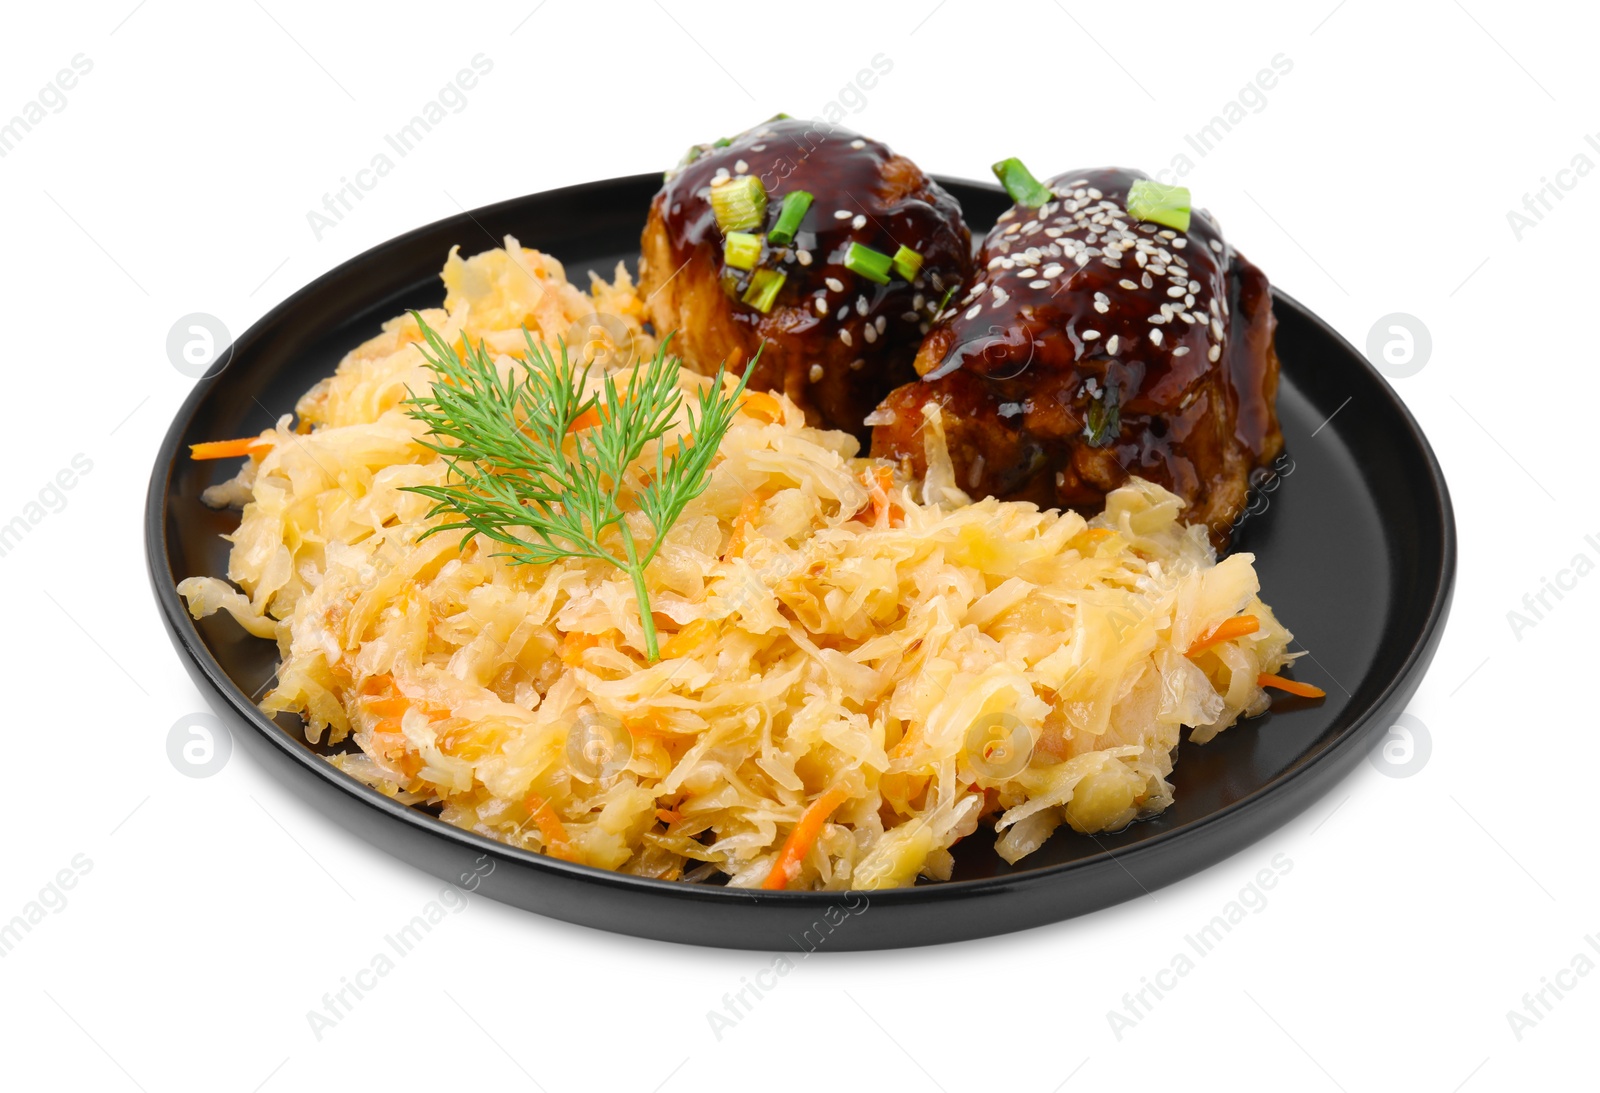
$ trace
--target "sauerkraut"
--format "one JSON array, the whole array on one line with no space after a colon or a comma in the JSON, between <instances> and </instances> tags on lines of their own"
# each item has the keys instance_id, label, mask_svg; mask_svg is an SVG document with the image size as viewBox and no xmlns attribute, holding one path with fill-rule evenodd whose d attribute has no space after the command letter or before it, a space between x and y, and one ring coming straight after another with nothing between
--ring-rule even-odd
<instances>
[{"instance_id":1,"label":"sauerkraut","mask_svg":"<svg viewBox=\"0 0 1600 1093\"><path fill-rule=\"evenodd\" d=\"M357 746L331 759L352 776L406 802L438 805L445 821L522 848L635 875L797 889L872 889L950 877L952 845L992 821L999 855L1016 863L1064 824L1087 834L1113 830L1167 807L1181 728L1198 744L1268 705L1258 679L1288 664L1290 635L1261 600L1250 554L1216 558L1202 529L1185 526L1176 496L1135 478L1093 519L1023 503L969 500L951 474L938 407L926 411L927 478L908 482L897 467L860 457L852 435L809 428L797 407L779 395L752 395L725 438L707 490L689 505L645 574L663 656L647 662L634 589L622 570L577 558L546 566L513 565L455 531L425 538L430 502L404 487L444 483L448 472L401 401L428 388L416 321L407 314L353 351L284 418L212 503L243 506L226 577L192 576L178 586L197 618L224 609L252 634L277 640L282 664L262 709L300 715L310 739ZM423 317L448 338L484 339L509 370L527 329L550 344L562 336L611 367L655 345L626 271L584 293L566 282L560 263L507 237L505 247L445 265L446 306ZM1255 630L1215 641L1219 625L1250 616ZM713 381L683 371L685 391Z\"/></svg>"}]
</instances>

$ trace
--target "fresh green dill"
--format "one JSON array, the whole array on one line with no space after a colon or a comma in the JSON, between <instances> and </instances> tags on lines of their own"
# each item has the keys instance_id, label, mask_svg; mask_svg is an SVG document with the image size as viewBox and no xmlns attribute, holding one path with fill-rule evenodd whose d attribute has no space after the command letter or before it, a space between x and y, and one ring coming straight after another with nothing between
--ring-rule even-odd
<instances>
[{"instance_id":1,"label":"fresh green dill","mask_svg":"<svg viewBox=\"0 0 1600 1093\"><path fill-rule=\"evenodd\" d=\"M614 374L603 375L601 394L586 394L590 367L576 368L561 342L556 354L525 331L526 357L503 376L482 340L475 347L465 338L461 354L413 311L425 342L417 347L436 377L430 395L406 399L409 414L429 428L422 445L443 456L450 469L450 482L406 488L435 502L428 515L454 517L423 535L463 530L462 547L479 534L507 548L497 554L516 564L550 564L566 558L591 558L609 563L628 573L635 589L648 660L659 660L657 639L644 573L687 504L706 489L716 452L739 407L748 372L731 391L724 387L722 368L686 412L686 428L675 444L662 440L683 407L679 358L667 356L669 336L651 360L636 367L619 390ZM655 443L655 466L646 483L632 490L633 505L654 530L649 543L637 541L623 505L625 472Z\"/></svg>"}]
</instances>

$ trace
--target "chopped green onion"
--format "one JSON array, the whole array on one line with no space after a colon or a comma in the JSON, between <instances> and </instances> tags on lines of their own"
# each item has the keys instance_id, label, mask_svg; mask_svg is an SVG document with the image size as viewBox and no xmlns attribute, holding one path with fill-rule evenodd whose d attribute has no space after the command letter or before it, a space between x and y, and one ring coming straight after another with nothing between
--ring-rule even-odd
<instances>
[{"instance_id":1,"label":"chopped green onion","mask_svg":"<svg viewBox=\"0 0 1600 1093\"><path fill-rule=\"evenodd\" d=\"M759 178L752 175L743 175L711 188L710 199L717 222L723 232L744 231L761 226L765 219L767 196Z\"/></svg>"},{"instance_id":2,"label":"chopped green onion","mask_svg":"<svg viewBox=\"0 0 1600 1093\"><path fill-rule=\"evenodd\" d=\"M814 200L812 193L801 190L794 190L784 196L777 222L769 234L769 239L774 245L785 246L793 242L794 235Z\"/></svg>"},{"instance_id":3,"label":"chopped green onion","mask_svg":"<svg viewBox=\"0 0 1600 1093\"><path fill-rule=\"evenodd\" d=\"M901 244L891 260L894 271L907 281L913 281L918 274L923 263L923 258L918 252Z\"/></svg>"},{"instance_id":4,"label":"chopped green onion","mask_svg":"<svg viewBox=\"0 0 1600 1093\"><path fill-rule=\"evenodd\" d=\"M724 262L729 267L747 271L753 269L759 261L762 249L761 236L742 232L733 231L726 234L724 245Z\"/></svg>"},{"instance_id":5,"label":"chopped green onion","mask_svg":"<svg viewBox=\"0 0 1600 1093\"><path fill-rule=\"evenodd\" d=\"M696 161L699 157L702 151L701 146L697 145L693 145L688 150L680 161L680 165L689 165Z\"/></svg>"},{"instance_id":6,"label":"chopped green onion","mask_svg":"<svg viewBox=\"0 0 1600 1093\"><path fill-rule=\"evenodd\" d=\"M937 306L932 313L935 320L944 311L949 301L956 291L957 285L953 284L946 289Z\"/></svg>"},{"instance_id":7,"label":"chopped green onion","mask_svg":"<svg viewBox=\"0 0 1600 1093\"><path fill-rule=\"evenodd\" d=\"M879 284L887 284L893 260L890 256L855 242L850 245L843 263L846 268Z\"/></svg>"},{"instance_id":8,"label":"chopped green onion","mask_svg":"<svg viewBox=\"0 0 1600 1093\"><path fill-rule=\"evenodd\" d=\"M786 273L762 268L753 274L749 285L742 297L743 302L752 306L764 314L770 311L778 292L786 280Z\"/></svg>"},{"instance_id":9,"label":"chopped green onion","mask_svg":"<svg viewBox=\"0 0 1600 1093\"><path fill-rule=\"evenodd\" d=\"M780 112L767 119L769 122L783 120L790 120L791 116L786 113Z\"/></svg>"},{"instance_id":10,"label":"chopped green onion","mask_svg":"<svg viewBox=\"0 0 1600 1093\"><path fill-rule=\"evenodd\" d=\"M1191 219L1191 193L1187 187L1166 185L1147 179L1140 179L1133 182L1129 190L1126 206L1129 214L1136 219L1161 224L1180 231L1188 231Z\"/></svg>"},{"instance_id":11,"label":"chopped green onion","mask_svg":"<svg viewBox=\"0 0 1600 1093\"><path fill-rule=\"evenodd\" d=\"M713 142L712 147L715 148L720 148L729 146L732 142L731 138L722 137Z\"/></svg>"},{"instance_id":12,"label":"chopped green onion","mask_svg":"<svg viewBox=\"0 0 1600 1093\"><path fill-rule=\"evenodd\" d=\"M1120 432L1120 408L1117 387L1108 384L1100 393L1099 397L1091 401L1087 412L1084 433L1091 447L1101 447L1116 439Z\"/></svg>"},{"instance_id":13,"label":"chopped green onion","mask_svg":"<svg viewBox=\"0 0 1600 1093\"><path fill-rule=\"evenodd\" d=\"M1013 157L993 164L992 169L1008 194L1016 204L1037 208L1049 201L1054 195L1050 190L1039 182L1019 159Z\"/></svg>"}]
</instances>

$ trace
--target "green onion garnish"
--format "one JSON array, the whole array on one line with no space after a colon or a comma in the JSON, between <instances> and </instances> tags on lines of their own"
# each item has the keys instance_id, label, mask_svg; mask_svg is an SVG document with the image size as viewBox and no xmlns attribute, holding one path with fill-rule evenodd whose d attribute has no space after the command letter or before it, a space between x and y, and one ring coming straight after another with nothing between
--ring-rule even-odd
<instances>
[{"instance_id":1,"label":"green onion garnish","mask_svg":"<svg viewBox=\"0 0 1600 1093\"><path fill-rule=\"evenodd\" d=\"M732 142L731 138L722 137L713 142L712 147L717 148L725 147L729 146Z\"/></svg>"},{"instance_id":2,"label":"green onion garnish","mask_svg":"<svg viewBox=\"0 0 1600 1093\"><path fill-rule=\"evenodd\" d=\"M918 274L923 263L923 258L918 252L901 244L891 260L894 271L907 281L913 281Z\"/></svg>"},{"instance_id":3,"label":"green onion garnish","mask_svg":"<svg viewBox=\"0 0 1600 1093\"><path fill-rule=\"evenodd\" d=\"M767 119L769 122L783 120L790 120L791 116L784 112L780 112Z\"/></svg>"},{"instance_id":4,"label":"green onion garnish","mask_svg":"<svg viewBox=\"0 0 1600 1093\"><path fill-rule=\"evenodd\" d=\"M786 273L762 268L753 274L749 285L742 297L743 302L752 306L764 314L770 311L778 292L786 280Z\"/></svg>"},{"instance_id":5,"label":"green onion garnish","mask_svg":"<svg viewBox=\"0 0 1600 1093\"><path fill-rule=\"evenodd\" d=\"M945 310L949 301L956 291L957 285L952 284L945 291L938 305L934 310L932 314L935 319Z\"/></svg>"},{"instance_id":6,"label":"green onion garnish","mask_svg":"<svg viewBox=\"0 0 1600 1093\"><path fill-rule=\"evenodd\" d=\"M761 226L765 219L767 196L759 179L751 175L743 175L711 188L710 199L717 222L723 232L746 231Z\"/></svg>"},{"instance_id":7,"label":"green onion garnish","mask_svg":"<svg viewBox=\"0 0 1600 1093\"><path fill-rule=\"evenodd\" d=\"M786 246L793 242L794 236L814 199L811 193L801 190L794 190L784 196L777 222L768 235L773 245Z\"/></svg>"},{"instance_id":8,"label":"green onion garnish","mask_svg":"<svg viewBox=\"0 0 1600 1093\"><path fill-rule=\"evenodd\" d=\"M1016 204L1032 207L1037 207L1046 203L1055 195L1037 180L1019 159L1012 157L994 164L992 169L1008 194Z\"/></svg>"},{"instance_id":9,"label":"green onion garnish","mask_svg":"<svg viewBox=\"0 0 1600 1093\"><path fill-rule=\"evenodd\" d=\"M852 241L843 263L847 269L880 284L886 284L890 280L888 275L894 260L890 256Z\"/></svg>"},{"instance_id":10,"label":"green onion garnish","mask_svg":"<svg viewBox=\"0 0 1600 1093\"><path fill-rule=\"evenodd\" d=\"M1120 407L1117 387L1107 385L1090 404L1087 411L1084 433L1091 447L1101 447L1116 439L1120 432Z\"/></svg>"},{"instance_id":11,"label":"green onion garnish","mask_svg":"<svg viewBox=\"0 0 1600 1093\"><path fill-rule=\"evenodd\" d=\"M1191 221L1191 194L1189 188L1173 185L1169 186L1147 179L1140 179L1133 182L1129 190L1126 206L1129 214L1136 219L1158 223L1180 231L1187 231Z\"/></svg>"},{"instance_id":12,"label":"green onion garnish","mask_svg":"<svg viewBox=\"0 0 1600 1093\"><path fill-rule=\"evenodd\" d=\"M753 269L759 261L762 248L761 236L732 230L726 234L724 246L724 262L729 267L747 271Z\"/></svg>"}]
</instances>

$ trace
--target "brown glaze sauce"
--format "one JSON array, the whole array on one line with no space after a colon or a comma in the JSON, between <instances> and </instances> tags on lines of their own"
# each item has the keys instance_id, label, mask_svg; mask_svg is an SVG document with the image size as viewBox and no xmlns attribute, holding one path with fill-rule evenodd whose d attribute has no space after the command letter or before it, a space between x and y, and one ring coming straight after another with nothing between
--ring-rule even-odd
<instances>
[{"instance_id":1,"label":"brown glaze sauce","mask_svg":"<svg viewBox=\"0 0 1600 1093\"><path fill-rule=\"evenodd\" d=\"M777 118L743 133L723 146L698 146L691 161L672 170L653 204L645 249L658 222L664 229L670 270L651 256L643 287L650 292L679 273L713 275L722 291L723 320L714 332L695 330L691 314L680 317L686 337L680 348L696 367L712 367L725 356L747 360L763 344L762 363L751 384L786 391L823 424L865 435L861 420L892 387L915 378L910 363L946 289L963 281L970 268L970 238L957 201L910 162L884 145L843 129ZM765 314L739 300L752 274L723 264L723 237L709 199L715 179L758 176L769 195L765 224L751 231L764 234L776 224L785 194L804 189L815 197L791 244L779 248L766 242L759 265L787 275L773 307ZM918 275L910 283L894 273L881 285L843 266L851 242L891 255L904 244L924 259Z\"/></svg>"}]
</instances>

